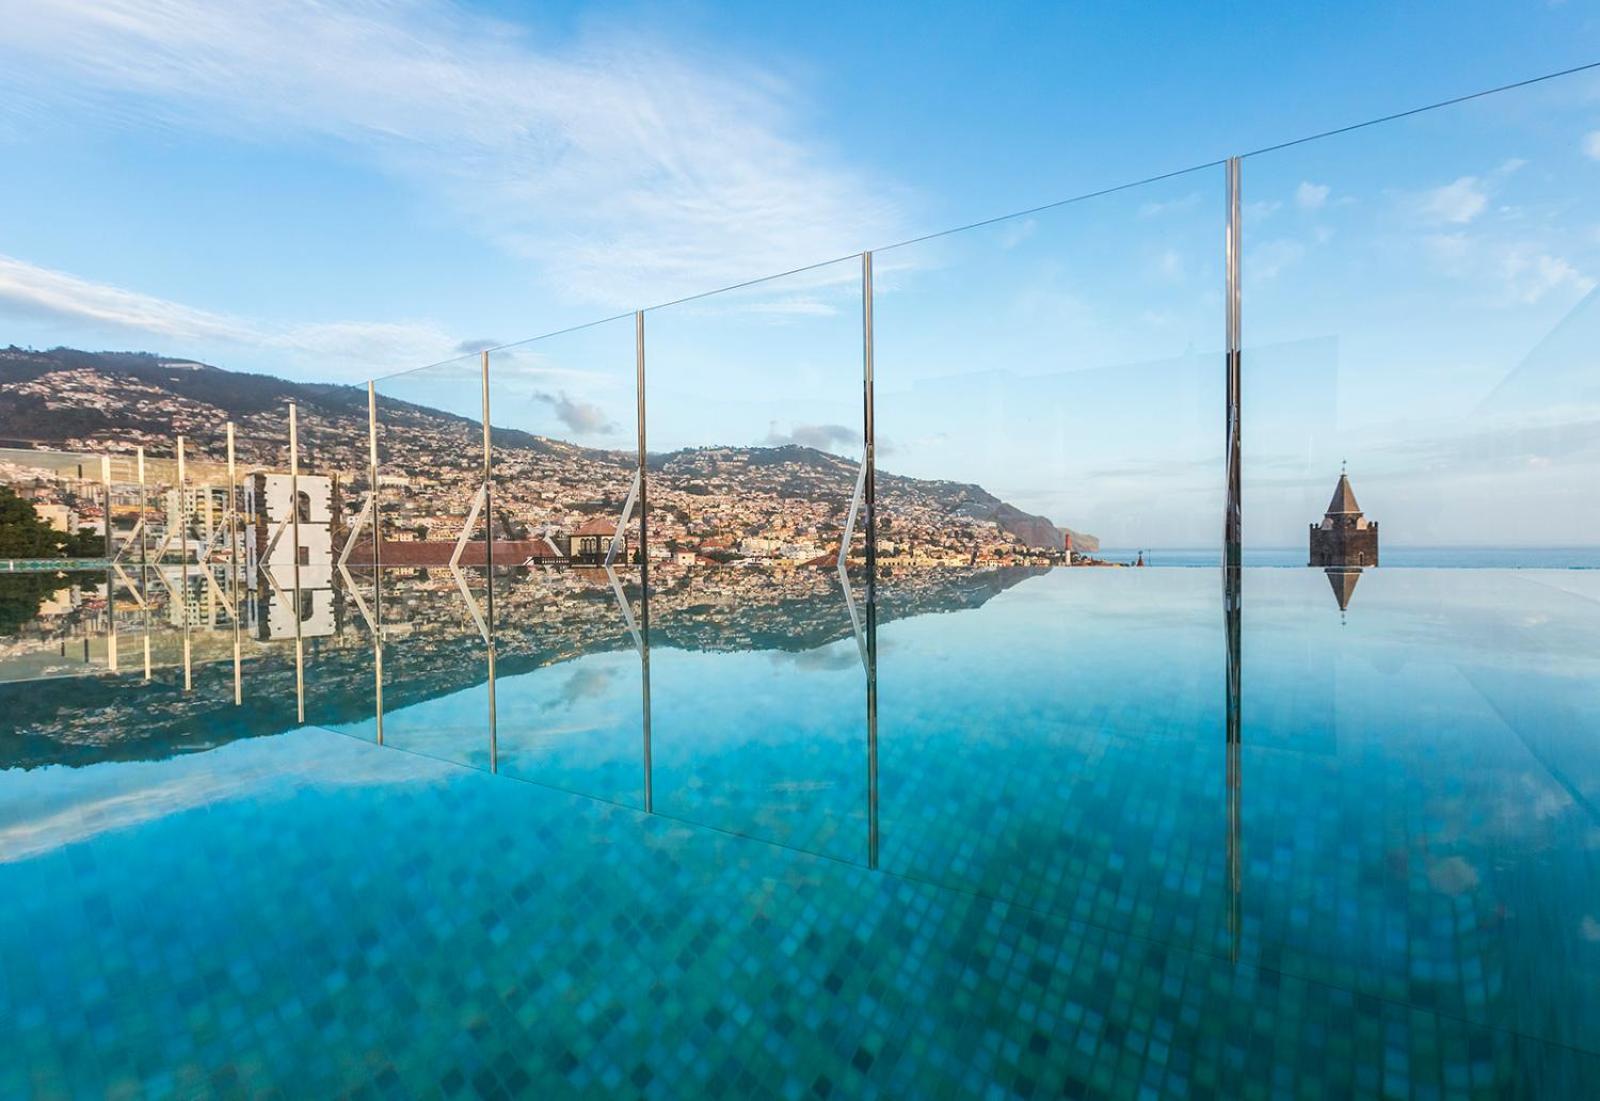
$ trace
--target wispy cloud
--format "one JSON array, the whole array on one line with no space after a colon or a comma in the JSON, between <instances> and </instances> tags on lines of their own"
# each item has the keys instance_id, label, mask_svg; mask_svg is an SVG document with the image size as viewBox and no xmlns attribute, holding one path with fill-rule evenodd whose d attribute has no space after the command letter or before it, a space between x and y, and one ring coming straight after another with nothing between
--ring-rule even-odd
<instances>
[{"instance_id":1,"label":"wispy cloud","mask_svg":"<svg viewBox=\"0 0 1600 1101\"><path fill-rule=\"evenodd\" d=\"M1298 186L1295 193L1295 199L1296 205L1303 209L1318 209L1325 205L1330 191L1329 185L1312 183L1308 181L1302 181Z\"/></svg>"},{"instance_id":2,"label":"wispy cloud","mask_svg":"<svg viewBox=\"0 0 1600 1101\"><path fill-rule=\"evenodd\" d=\"M1585 155L1594 160L1600 160L1600 130L1595 130L1586 134L1582 140L1582 148Z\"/></svg>"},{"instance_id":3,"label":"wispy cloud","mask_svg":"<svg viewBox=\"0 0 1600 1101\"><path fill-rule=\"evenodd\" d=\"M562 424L575 434L586 435L609 434L617 431L617 426L598 405L580 400L572 399L564 391L554 393L542 392L533 394L534 399L549 405Z\"/></svg>"},{"instance_id":4,"label":"wispy cloud","mask_svg":"<svg viewBox=\"0 0 1600 1101\"><path fill-rule=\"evenodd\" d=\"M276 327L198 308L31 264L16 258L0 255L0 315L71 322L100 333L139 334L162 344L163 349L191 354L194 346L229 345L267 350L281 354L316 357L318 375L360 377L439 358L456 343L430 323L342 321Z\"/></svg>"},{"instance_id":5,"label":"wispy cloud","mask_svg":"<svg viewBox=\"0 0 1600 1101\"><path fill-rule=\"evenodd\" d=\"M1202 196L1197 192L1192 192L1179 198L1171 200L1147 202L1141 205L1138 211L1139 217L1144 218L1158 217L1170 213L1192 210L1199 206Z\"/></svg>"},{"instance_id":6,"label":"wispy cloud","mask_svg":"<svg viewBox=\"0 0 1600 1101\"><path fill-rule=\"evenodd\" d=\"M1502 273L1508 294L1516 301L1526 304L1536 303L1553 291L1568 287L1581 294L1586 294L1596 286L1594 279L1585 275L1563 257L1540 251L1532 245L1518 245L1507 248L1502 257Z\"/></svg>"},{"instance_id":7,"label":"wispy cloud","mask_svg":"<svg viewBox=\"0 0 1600 1101\"><path fill-rule=\"evenodd\" d=\"M1463 176L1448 184L1424 193L1421 200L1421 210L1424 217L1432 221L1456 224L1469 223L1485 210L1488 204L1488 197L1476 176Z\"/></svg>"},{"instance_id":8,"label":"wispy cloud","mask_svg":"<svg viewBox=\"0 0 1600 1101\"><path fill-rule=\"evenodd\" d=\"M801 133L791 109L798 92L769 72L724 57L698 59L623 35L591 36L574 44L543 42L508 24L428 0L261 0L246 5L201 0L56 0L47 6L0 0L8 31L0 45L0 93L11 82L35 105L69 99L125 123L207 129L238 138L291 142L330 138L442 199L483 236L536 264L552 288L575 300L629 308L851 250L895 235L897 203L884 183L864 177Z\"/></svg>"},{"instance_id":9,"label":"wispy cloud","mask_svg":"<svg viewBox=\"0 0 1600 1101\"><path fill-rule=\"evenodd\" d=\"M766 446L778 446L797 445L822 450L841 450L860 445L862 438L862 429L835 424L795 425L787 431L781 430L775 421L770 427L768 435L764 442Z\"/></svg>"}]
</instances>

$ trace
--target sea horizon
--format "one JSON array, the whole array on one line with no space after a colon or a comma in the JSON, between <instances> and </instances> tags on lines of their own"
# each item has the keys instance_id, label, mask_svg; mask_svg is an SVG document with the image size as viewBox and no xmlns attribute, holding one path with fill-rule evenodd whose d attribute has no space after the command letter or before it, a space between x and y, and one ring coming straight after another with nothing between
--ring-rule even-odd
<instances>
[{"instance_id":1,"label":"sea horizon","mask_svg":"<svg viewBox=\"0 0 1600 1101\"><path fill-rule=\"evenodd\" d=\"M1379 568L1600 569L1600 547L1568 546L1415 546L1382 546ZM1221 550L1218 546L1162 548L1100 548L1089 557L1116 563L1133 563L1142 551L1146 566L1205 568L1220 565ZM1241 555L1244 567L1308 568L1306 547L1245 547Z\"/></svg>"}]
</instances>

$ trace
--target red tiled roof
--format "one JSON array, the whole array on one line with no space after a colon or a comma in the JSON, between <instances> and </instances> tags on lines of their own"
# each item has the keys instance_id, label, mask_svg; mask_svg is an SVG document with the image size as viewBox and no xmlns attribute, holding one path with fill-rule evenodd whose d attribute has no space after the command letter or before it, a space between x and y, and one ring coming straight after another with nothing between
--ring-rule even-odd
<instances>
[{"instance_id":1,"label":"red tiled roof","mask_svg":"<svg viewBox=\"0 0 1600 1101\"><path fill-rule=\"evenodd\" d=\"M438 541L386 541L380 547L380 563L385 568L447 567L455 548L454 542ZM564 560L564 556L545 539L512 541L496 540L493 559L495 565L517 565L527 560ZM484 542L469 542L463 549L460 564L482 566L485 560ZM371 562L372 545L369 541L356 545L349 561L357 567Z\"/></svg>"}]
</instances>

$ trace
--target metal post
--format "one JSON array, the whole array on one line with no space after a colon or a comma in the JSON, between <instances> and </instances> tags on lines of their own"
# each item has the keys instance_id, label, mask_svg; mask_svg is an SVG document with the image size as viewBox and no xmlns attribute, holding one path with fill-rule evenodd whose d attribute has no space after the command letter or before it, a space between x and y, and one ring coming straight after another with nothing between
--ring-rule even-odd
<instances>
[{"instance_id":1,"label":"metal post","mask_svg":"<svg viewBox=\"0 0 1600 1101\"><path fill-rule=\"evenodd\" d=\"M113 571L110 564L114 559L112 525L112 490L110 457L103 455L101 459L101 469L104 503L104 517L103 558L108 562L106 574L107 588L108 640L108 668L111 673L119 673L119 662L115 607L117 587Z\"/></svg>"},{"instance_id":2,"label":"metal post","mask_svg":"<svg viewBox=\"0 0 1600 1101\"><path fill-rule=\"evenodd\" d=\"M233 650L233 681L235 706L242 705L242 642L239 552L240 532L238 520L238 491L236 469L236 443L234 422L228 421L226 427L228 482L228 506L225 517L228 526L230 583L230 597L232 602Z\"/></svg>"},{"instance_id":3,"label":"metal post","mask_svg":"<svg viewBox=\"0 0 1600 1101\"><path fill-rule=\"evenodd\" d=\"M376 743L383 745L383 659L381 586L381 511L379 493L377 427L375 383L368 381L369 428L369 489L373 500L372 513L373 545L372 556L373 578L373 617L375 680L375 719Z\"/></svg>"},{"instance_id":4,"label":"metal post","mask_svg":"<svg viewBox=\"0 0 1600 1101\"><path fill-rule=\"evenodd\" d=\"M869 607L876 602L876 543L874 357L873 295L873 275L872 252L863 252L863 338L864 372L863 376L865 472L866 556L867 577L866 598Z\"/></svg>"},{"instance_id":5,"label":"metal post","mask_svg":"<svg viewBox=\"0 0 1600 1101\"><path fill-rule=\"evenodd\" d=\"M188 558L188 538L189 516L187 508L186 493L185 437L180 434L176 438L177 471L176 510L179 526L180 577L181 581L178 612L181 618L184 690L185 694L192 691L191 644L187 601L189 593Z\"/></svg>"},{"instance_id":6,"label":"metal post","mask_svg":"<svg viewBox=\"0 0 1600 1101\"><path fill-rule=\"evenodd\" d=\"M1225 725L1229 923L1232 959L1238 959L1242 921L1242 718L1242 660L1241 365L1241 160L1235 156L1226 162L1227 215L1225 248L1226 282L1226 502L1224 526L1224 606L1227 666L1225 676Z\"/></svg>"},{"instance_id":7,"label":"metal post","mask_svg":"<svg viewBox=\"0 0 1600 1101\"><path fill-rule=\"evenodd\" d=\"M1241 461L1241 162L1235 156L1226 162L1227 212L1225 248L1226 282L1226 500L1224 526L1224 566L1237 569L1242 563Z\"/></svg>"},{"instance_id":8,"label":"metal post","mask_svg":"<svg viewBox=\"0 0 1600 1101\"><path fill-rule=\"evenodd\" d=\"M288 403L289 419L290 483L290 518L292 541L293 617L295 629L295 650L297 705L297 722L303 725L305 721L303 632L301 618L300 532L299 523L297 404L292 398Z\"/></svg>"},{"instance_id":9,"label":"metal post","mask_svg":"<svg viewBox=\"0 0 1600 1101\"><path fill-rule=\"evenodd\" d=\"M879 867L878 776L878 734L876 656L876 573L875 441L873 282L873 259L871 251L862 253L863 348L863 418L865 463L864 502L866 517L866 640L867 662L866 708L867 730L868 865L872 870Z\"/></svg>"},{"instance_id":10,"label":"metal post","mask_svg":"<svg viewBox=\"0 0 1600 1101\"><path fill-rule=\"evenodd\" d=\"M144 448L139 445L136 450L139 491L140 551L140 589L144 605L143 614L144 623L143 640L143 678L146 683L151 680L151 649L150 645L151 611L149 604L148 565L148 538L144 522L147 517L147 489Z\"/></svg>"},{"instance_id":11,"label":"metal post","mask_svg":"<svg viewBox=\"0 0 1600 1101\"><path fill-rule=\"evenodd\" d=\"M488 712L490 743L490 771L497 771L497 735L495 650L494 581L493 566L494 516L492 494L492 444L489 375L489 352L485 349L481 354L481 388L483 443L483 476L485 520L485 579L486 593L485 606L488 683Z\"/></svg>"},{"instance_id":12,"label":"metal post","mask_svg":"<svg viewBox=\"0 0 1600 1101\"><path fill-rule=\"evenodd\" d=\"M649 601L648 488L646 410L646 355L644 314L642 310L635 313L636 343L636 393L637 455L639 486L641 608L640 615L642 645L641 654L642 688L643 779L644 808L647 813L653 812L653 765L651 687L649 652Z\"/></svg>"},{"instance_id":13,"label":"metal post","mask_svg":"<svg viewBox=\"0 0 1600 1101\"><path fill-rule=\"evenodd\" d=\"M876 870L879 865L879 783L878 760L878 717L876 661L877 655L876 632L877 609L874 602L866 605L866 645L868 658L866 670L867 750L868 844L868 868Z\"/></svg>"}]
</instances>

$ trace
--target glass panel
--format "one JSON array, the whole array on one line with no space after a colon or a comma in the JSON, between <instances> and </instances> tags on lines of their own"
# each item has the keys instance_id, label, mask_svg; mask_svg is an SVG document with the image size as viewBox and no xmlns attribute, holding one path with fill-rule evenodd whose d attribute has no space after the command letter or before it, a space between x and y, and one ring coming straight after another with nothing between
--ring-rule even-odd
<instances>
[{"instance_id":1,"label":"glass panel","mask_svg":"<svg viewBox=\"0 0 1600 1101\"><path fill-rule=\"evenodd\" d=\"M635 324L632 315L491 352L490 373L495 456L497 698L501 772L630 805L645 807L644 667L640 595L640 501L634 496L639 474ZM612 543L625 514L624 541L606 569Z\"/></svg>"},{"instance_id":2,"label":"glass panel","mask_svg":"<svg viewBox=\"0 0 1600 1101\"><path fill-rule=\"evenodd\" d=\"M1600 1031L1600 966L1591 935L1600 877L1593 860L1600 697L1591 658L1600 629L1593 574L1571 568L1600 565L1600 385L1595 362L1600 244L1592 76L1559 79L1251 157L1244 162L1244 524L1247 562L1288 566L1247 580L1243 742L1246 953L1269 953L1284 970L1566 1043L1591 1044Z\"/></svg>"},{"instance_id":3,"label":"glass panel","mask_svg":"<svg viewBox=\"0 0 1600 1101\"><path fill-rule=\"evenodd\" d=\"M836 570L839 547L861 468L863 448L861 262L857 258L650 311L646 316L651 581L650 638L656 811L855 861L866 858L865 676L847 595Z\"/></svg>"},{"instance_id":4,"label":"glass panel","mask_svg":"<svg viewBox=\"0 0 1600 1101\"><path fill-rule=\"evenodd\" d=\"M480 494L483 485L482 382L481 356L474 354L377 381L382 531L381 610L384 639L383 735L386 745L485 768L491 767L489 653L477 618L486 615L485 522ZM457 570L450 567L462 532L468 532Z\"/></svg>"},{"instance_id":5,"label":"glass panel","mask_svg":"<svg viewBox=\"0 0 1600 1101\"><path fill-rule=\"evenodd\" d=\"M878 556L880 866L887 871L1226 956L1230 943L1222 586L1216 570L1141 568L1219 564L1223 508L1223 286L1224 171L1218 166L874 253Z\"/></svg>"}]
</instances>

